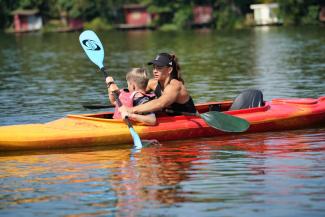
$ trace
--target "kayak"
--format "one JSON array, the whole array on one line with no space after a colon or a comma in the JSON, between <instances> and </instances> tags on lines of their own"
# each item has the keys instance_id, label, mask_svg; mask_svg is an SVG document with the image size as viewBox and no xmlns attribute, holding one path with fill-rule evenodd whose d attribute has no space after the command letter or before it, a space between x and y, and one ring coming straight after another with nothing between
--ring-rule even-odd
<instances>
[{"instance_id":1,"label":"kayak","mask_svg":"<svg viewBox=\"0 0 325 217\"><path fill-rule=\"evenodd\" d=\"M123 144L129 144L133 141L127 126L122 120L112 119L113 112L103 112L91 114L72 114L62 118L46 123L14 125L0 127L0 151L25 150L48 149L80 147L105 146ZM201 114L216 109L221 112L247 120L250 124L249 129L245 132L236 134L240 135L244 133L254 133L270 131L277 131L298 129L310 127L325 126L325 95L317 99L309 98L279 98L266 101L263 106L253 108L229 111L232 101L212 102L196 104L197 109ZM218 136L232 133L221 131L211 127L203 120L200 117L183 115L175 116L162 115L157 115L157 125L153 126L147 126L136 123L132 125L142 140L149 140L154 139L160 141L190 139L194 138Z\"/></svg>"}]
</instances>

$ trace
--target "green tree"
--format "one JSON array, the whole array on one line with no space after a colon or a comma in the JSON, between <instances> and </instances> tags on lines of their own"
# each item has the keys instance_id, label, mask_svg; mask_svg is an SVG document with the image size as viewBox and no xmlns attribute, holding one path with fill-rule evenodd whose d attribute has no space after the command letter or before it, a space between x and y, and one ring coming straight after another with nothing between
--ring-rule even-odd
<instances>
[{"instance_id":1,"label":"green tree","mask_svg":"<svg viewBox=\"0 0 325 217\"><path fill-rule=\"evenodd\" d=\"M168 23L173 23L173 21L175 13L177 13L178 9L184 5L181 0L170 1L166 0L144 0L140 2L148 7L148 11L151 13L157 14L158 15L156 21L155 19L155 23L159 26ZM178 15L178 19L184 21L179 21L178 25L181 25L181 22L185 22L186 18L181 17L181 15ZM186 14L183 15L187 16Z\"/></svg>"},{"instance_id":2,"label":"green tree","mask_svg":"<svg viewBox=\"0 0 325 217\"><path fill-rule=\"evenodd\" d=\"M142 4L148 6L148 11L157 15L154 21L156 25L160 26L168 24L175 29L182 29L188 27L193 19L193 14L192 10L194 5L212 5L214 8L215 25L218 29L233 28L240 26L243 22L246 14L251 12L249 4L278 2L280 7L279 14L286 25L297 24L305 24L316 23L319 10L319 6L322 0L216 0L176 0L172 1L168 0L0 0L0 27L3 28L10 26L12 19L11 11L18 9L38 9L45 20L53 18L58 18L63 13L72 18L81 18L85 21L90 21L94 20L100 24L103 22L110 24L122 22L123 13L121 9L124 4Z\"/></svg>"},{"instance_id":3,"label":"green tree","mask_svg":"<svg viewBox=\"0 0 325 217\"><path fill-rule=\"evenodd\" d=\"M217 1L215 10L216 24L216 28L219 29L229 29L239 27L241 27L243 22L244 22L244 15L250 11L249 6L255 1L251 0L219 0L221 1Z\"/></svg>"},{"instance_id":4,"label":"green tree","mask_svg":"<svg viewBox=\"0 0 325 217\"><path fill-rule=\"evenodd\" d=\"M5 28L9 26L12 22L11 11L17 8L18 6L18 2L20 1L10 0L0 0L0 28Z\"/></svg>"},{"instance_id":5,"label":"green tree","mask_svg":"<svg viewBox=\"0 0 325 217\"><path fill-rule=\"evenodd\" d=\"M306 23L315 23L317 19L318 9L320 4L320 0L278 0L278 1L280 8L280 15L283 19L285 25L294 25ZM307 21L308 22L303 22L303 21Z\"/></svg>"},{"instance_id":6,"label":"green tree","mask_svg":"<svg viewBox=\"0 0 325 217\"><path fill-rule=\"evenodd\" d=\"M142 0L141 3L148 6L148 11L158 15L157 20L156 18L155 23L159 26L166 24L174 26L173 30L174 29L179 29L188 27L192 20L193 16L192 10L194 5L213 5L214 1L210 0L176 0L172 1L168 0Z\"/></svg>"}]
</instances>

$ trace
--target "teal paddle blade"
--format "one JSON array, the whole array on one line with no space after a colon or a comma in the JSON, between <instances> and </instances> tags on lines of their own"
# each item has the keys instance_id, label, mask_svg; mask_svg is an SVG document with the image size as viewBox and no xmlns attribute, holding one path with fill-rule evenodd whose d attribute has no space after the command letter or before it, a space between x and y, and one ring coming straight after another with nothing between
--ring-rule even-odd
<instances>
[{"instance_id":1,"label":"teal paddle blade","mask_svg":"<svg viewBox=\"0 0 325 217\"><path fill-rule=\"evenodd\" d=\"M143 146L141 140L139 136L135 131L133 127L129 127L130 132L133 138L135 148L137 148L141 149Z\"/></svg>"},{"instance_id":2,"label":"teal paddle blade","mask_svg":"<svg viewBox=\"0 0 325 217\"><path fill-rule=\"evenodd\" d=\"M214 111L210 111L202 114L200 114L200 117L206 121L210 126L216 129L227 132L242 132L246 131L249 127L249 122L241 118L240 118L223 113Z\"/></svg>"},{"instance_id":3,"label":"teal paddle blade","mask_svg":"<svg viewBox=\"0 0 325 217\"><path fill-rule=\"evenodd\" d=\"M84 31L80 34L79 39L81 45L87 55L92 62L94 63L101 69L105 66L103 65L104 57L104 49L102 44L95 32L94 32L90 30L85 30L87 31Z\"/></svg>"}]
</instances>

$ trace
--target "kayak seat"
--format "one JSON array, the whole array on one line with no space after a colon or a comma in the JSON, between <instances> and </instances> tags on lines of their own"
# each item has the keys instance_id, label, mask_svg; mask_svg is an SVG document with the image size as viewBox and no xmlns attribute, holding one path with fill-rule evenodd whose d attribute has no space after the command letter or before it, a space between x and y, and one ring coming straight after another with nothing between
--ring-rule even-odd
<instances>
[{"instance_id":1,"label":"kayak seat","mask_svg":"<svg viewBox=\"0 0 325 217\"><path fill-rule=\"evenodd\" d=\"M251 108L264 106L263 95L261 91L256 89L249 89L242 91L234 100L229 110L237 110Z\"/></svg>"},{"instance_id":2,"label":"kayak seat","mask_svg":"<svg viewBox=\"0 0 325 217\"><path fill-rule=\"evenodd\" d=\"M209 111L216 111L221 112L222 111L221 104L211 104L213 105L209 105Z\"/></svg>"}]
</instances>

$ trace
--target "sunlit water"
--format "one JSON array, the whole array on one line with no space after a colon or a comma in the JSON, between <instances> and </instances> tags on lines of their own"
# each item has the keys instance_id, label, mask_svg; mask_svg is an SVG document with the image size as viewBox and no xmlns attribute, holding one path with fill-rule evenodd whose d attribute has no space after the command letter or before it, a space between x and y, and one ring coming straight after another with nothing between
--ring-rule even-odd
<instances>
[{"instance_id":1,"label":"sunlit water","mask_svg":"<svg viewBox=\"0 0 325 217\"><path fill-rule=\"evenodd\" d=\"M281 216L324 216L325 186L325 133L323 129L300 131L214 138L191 141L182 141L163 143L161 147L143 148L141 152L133 153L130 147L104 148L48 152L35 152L0 156L1 184L0 213L4 216L133 216Z\"/></svg>"},{"instance_id":2,"label":"sunlit water","mask_svg":"<svg viewBox=\"0 0 325 217\"><path fill-rule=\"evenodd\" d=\"M133 151L130 145L111 147L49 151L0 153L0 216L248 216L325 216L325 127L305 130L229 136L186 141L164 142L158 146L145 148L138 152ZM172 33L150 32L98 32L105 48L105 64L120 86L125 85L124 76L129 67L143 66L160 51L173 51L179 56L187 86L196 102L231 99L244 89L254 87L262 90L266 100L278 97L317 97L325 94L325 47L324 28L260 28L230 32L201 31ZM0 35L0 125L4 125L50 121L72 113L88 113L102 110L87 110L82 107L83 102L106 103L106 90L102 74L96 71L97 67L88 60L79 44L78 33L62 34L36 34L26 35Z\"/></svg>"}]
</instances>

